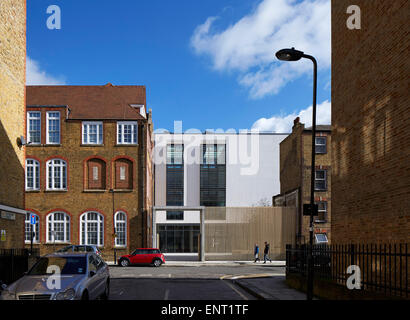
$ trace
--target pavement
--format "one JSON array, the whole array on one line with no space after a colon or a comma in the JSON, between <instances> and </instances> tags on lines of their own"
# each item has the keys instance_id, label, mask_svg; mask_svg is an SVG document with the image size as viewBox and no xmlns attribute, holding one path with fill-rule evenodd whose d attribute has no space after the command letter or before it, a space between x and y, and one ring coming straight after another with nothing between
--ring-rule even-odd
<instances>
[{"instance_id":1,"label":"pavement","mask_svg":"<svg viewBox=\"0 0 410 320\"><path fill-rule=\"evenodd\" d=\"M161 266L164 267L190 267L213 266L245 266L243 265L252 266L270 267L275 266L286 266L286 261L275 261L263 263L264 262L258 262L254 263L253 261L165 261L167 262ZM110 266L116 265L113 260L106 263Z\"/></svg>"}]
</instances>

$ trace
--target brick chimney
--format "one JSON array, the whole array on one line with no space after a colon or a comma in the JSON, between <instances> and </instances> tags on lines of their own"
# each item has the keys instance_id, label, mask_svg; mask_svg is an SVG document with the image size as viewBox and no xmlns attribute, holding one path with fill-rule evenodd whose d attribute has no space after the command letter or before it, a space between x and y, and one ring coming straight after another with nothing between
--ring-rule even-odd
<instances>
[{"instance_id":1,"label":"brick chimney","mask_svg":"<svg viewBox=\"0 0 410 320\"><path fill-rule=\"evenodd\" d=\"M292 132L294 132L299 128L300 128L302 125L304 129L304 123L303 125L300 121L300 117L298 117L294 119L294 124L292 128Z\"/></svg>"}]
</instances>

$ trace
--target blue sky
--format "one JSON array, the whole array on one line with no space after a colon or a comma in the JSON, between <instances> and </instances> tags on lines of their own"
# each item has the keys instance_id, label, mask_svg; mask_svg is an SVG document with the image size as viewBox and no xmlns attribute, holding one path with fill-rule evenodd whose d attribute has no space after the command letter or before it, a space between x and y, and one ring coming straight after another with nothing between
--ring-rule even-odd
<instances>
[{"instance_id":1,"label":"blue sky","mask_svg":"<svg viewBox=\"0 0 410 320\"><path fill-rule=\"evenodd\" d=\"M316 56L320 64L318 85L319 123L330 123L330 0L262 0L258 1L240 0L180 0L176 1L158 0L98 0L75 1L69 0L28 0L27 23L28 84L102 85L109 82L115 85L147 85L147 107L153 109L154 127L173 130L173 120L183 120L183 129L246 129L255 128L265 131L288 131L295 116L299 115L303 121L309 122L309 107L312 101L312 84L311 65L307 62L284 63L276 60L274 54L277 48L293 46ZM46 23L49 16L46 11L49 5L58 5L61 9L61 30L48 30Z\"/></svg>"}]
</instances>

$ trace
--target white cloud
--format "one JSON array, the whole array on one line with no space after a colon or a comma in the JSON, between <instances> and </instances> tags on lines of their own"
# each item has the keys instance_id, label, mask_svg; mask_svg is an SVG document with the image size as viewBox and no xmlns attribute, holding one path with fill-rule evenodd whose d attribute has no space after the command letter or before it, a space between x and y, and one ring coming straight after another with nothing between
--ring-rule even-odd
<instances>
[{"instance_id":1,"label":"white cloud","mask_svg":"<svg viewBox=\"0 0 410 320\"><path fill-rule=\"evenodd\" d=\"M280 116L274 116L268 119L262 118L256 121L252 126L252 130L258 130L261 132L266 132L289 133L292 131L293 122L296 117L300 117L300 122L305 124L305 127L308 127L312 125L312 113L313 107L309 106L308 108L302 110L298 113L295 112L291 114ZM326 100L317 105L317 124L326 125L331 124L331 101Z\"/></svg>"},{"instance_id":2,"label":"white cloud","mask_svg":"<svg viewBox=\"0 0 410 320\"><path fill-rule=\"evenodd\" d=\"M26 85L65 85L65 80L60 77L56 77L49 74L45 71L41 69L39 63L27 56L26 69Z\"/></svg>"},{"instance_id":3,"label":"white cloud","mask_svg":"<svg viewBox=\"0 0 410 320\"><path fill-rule=\"evenodd\" d=\"M224 30L218 32L212 30L215 22L220 17L209 17L204 23L196 28L191 39L191 44L197 54L211 56L213 68L219 71L239 71L239 84L249 88L251 97L260 98L268 94L275 94L288 82L312 71L311 62L304 59L297 62L279 62L274 55L276 51L282 48L294 47L316 57L319 67L323 69L329 69L331 58L331 41L330 0L305 0L301 2L294 0L262 0L255 10Z\"/></svg>"}]
</instances>

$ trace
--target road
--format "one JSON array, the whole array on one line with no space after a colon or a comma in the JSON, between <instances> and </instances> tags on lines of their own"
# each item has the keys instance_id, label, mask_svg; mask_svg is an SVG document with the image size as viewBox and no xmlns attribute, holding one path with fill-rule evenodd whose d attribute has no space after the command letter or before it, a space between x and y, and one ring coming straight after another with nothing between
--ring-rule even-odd
<instances>
[{"instance_id":1,"label":"road","mask_svg":"<svg viewBox=\"0 0 410 320\"><path fill-rule=\"evenodd\" d=\"M277 275L284 276L285 272L285 268L276 266L268 267L269 266L248 265L246 266L225 266L169 267L163 266L159 268L137 266L124 268L114 266L110 266L111 282L110 299L113 300L254 300L258 298L250 294L230 279L262 277Z\"/></svg>"}]
</instances>

